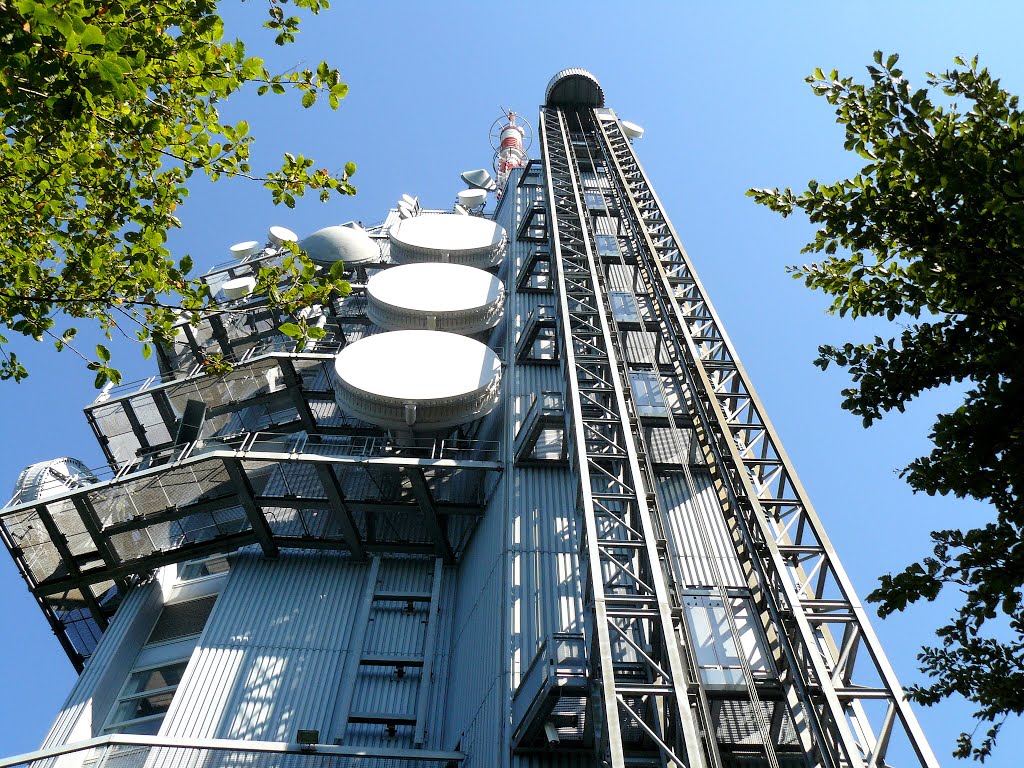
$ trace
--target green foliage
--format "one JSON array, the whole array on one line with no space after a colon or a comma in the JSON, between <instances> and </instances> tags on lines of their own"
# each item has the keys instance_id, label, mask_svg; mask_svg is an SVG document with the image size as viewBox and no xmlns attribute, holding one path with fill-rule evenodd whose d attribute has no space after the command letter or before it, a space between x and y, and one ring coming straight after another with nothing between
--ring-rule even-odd
<instances>
[{"instance_id":1,"label":"green foliage","mask_svg":"<svg viewBox=\"0 0 1024 768\"><path fill-rule=\"evenodd\" d=\"M935 448L901 471L913 490L990 501L996 520L974 529L934 531L932 555L893 576L887 574L871 597L883 617L919 600L933 600L949 585L963 599L950 621L938 631L939 645L922 649L919 659L931 683L908 690L913 700L930 705L956 693L973 701L979 723L988 723L986 735L976 745L973 733L960 736L956 756L986 758L1007 715L1024 713L1024 559L1022 493L1024 489L1024 119L1017 102L976 60L956 59L957 68L927 78L930 89L913 90L897 65L898 57L876 53L867 86L817 69L807 82L836 109L837 122L845 127L845 147L867 161L857 176L828 185L812 181L800 195L789 189L749 190L756 201L786 216L801 209L819 229L803 252L825 255L820 261L790 268L795 277L832 297L831 312L854 317L883 317L904 329L891 338L819 348L818 365L847 367L855 386L843 390L843 407L862 418L866 426L927 390L956 382L968 387L962 406L938 416L930 436Z\"/></svg>"},{"instance_id":2,"label":"green foliage","mask_svg":"<svg viewBox=\"0 0 1024 768\"><path fill-rule=\"evenodd\" d=\"M250 83L259 94L297 92L306 108L325 95L333 110L348 91L337 70L322 62L313 69L274 74L256 57L248 56L243 41L226 39L215 0L152 0L143 4L118 0L0 0L0 108L5 138L0 147L0 327L39 341L49 338L58 350L73 349L96 371L96 385L121 378L104 346L97 347L95 358L74 347L75 328L58 329L57 324L82 319L96 320L109 338L116 331L136 339L148 357L152 342L167 338L178 309L198 318L212 303L208 288L191 275L191 258L173 259L164 245L170 228L181 226L174 213L188 195L188 181L197 172L215 181L224 177L246 178L267 187L275 202L291 207L309 190L325 202L332 194L353 195L351 162L340 173L314 167L313 159L286 154L281 169L258 174L248 164L253 139L245 122L223 123L216 105ZM280 290L275 300L286 313L348 288L339 274L316 278L308 259L299 254L273 276L305 287ZM300 19L285 15L286 0L270 0L268 22L279 46L293 41ZM20 380L29 374L0 333L0 378ZM328 6L325 0L294 0L294 5L315 13ZM271 285L269 272L260 277L263 286Z\"/></svg>"}]
</instances>

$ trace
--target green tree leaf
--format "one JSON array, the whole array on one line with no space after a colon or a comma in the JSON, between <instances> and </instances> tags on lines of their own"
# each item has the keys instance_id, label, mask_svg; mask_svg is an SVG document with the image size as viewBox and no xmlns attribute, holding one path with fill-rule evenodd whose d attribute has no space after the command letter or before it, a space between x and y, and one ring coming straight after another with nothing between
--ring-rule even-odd
<instances>
[{"instance_id":1,"label":"green tree leaf","mask_svg":"<svg viewBox=\"0 0 1024 768\"><path fill-rule=\"evenodd\" d=\"M807 81L832 106L845 133L845 148L868 160L858 175L829 184L809 180L806 190L750 189L748 196L786 217L799 208L818 229L802 252L824 255L820 261L789 268L794 277L831 298L830 311L841 316L883 318L891 324L891 336L820 347L816 364L824 369L833 363L848 370L853 386L843 390L843 407L869 426L893 410L901 411L922 392L956 383L966 390L962 405L938 416L930 435L933 450L911 462L901 473L915 491L988 501L994 518L975 528L932 532L932 554L895 575L885 574L869 599L878 603L881 616L901 611L919 600L934 600L950 587L961 603L938 633L939 645L924 647L918 658L930 683L909 688L909 697L928 706L956 693L973 701L978 722L993 723L978 743L970 730L960 736L956 756L983 759L990 754L1005 716L1024 713L1024 511L1024 221L1019 200L1024 184L1024 146L1018 97L1007 92L976 60L956 59L957 69L927 76L930 89L912 90L893 56L875 51L867 85L817 68Z\"/></svg>"},{"instance_id":2,"label":"green tree leaf","mask_svg":"<svg viewBox=\"0 0 1024 768\"><path fill-rule=\"evenodd\" d=\"M0 378L20 381L29 374L9 345L51 338L57 350L71 349L85 359L89 352L76 349L73 330L58 337L51 330L59 313L93 323L110 337L123 325L137 335L143 356L172 341L178 310L198 321L214 310L210 286L192 274L191 258L167 250L168 230L181 225L176 210L185 203L193 178L240 178L264 186L275 201L289 206L311 189L323 200L356 192L346 176L320 169L297 151L280 167L253 172L249 160L254 141L246 122L224 123L220 105L250 82L258 91L292 95L308 107L321 91L331 94L333 107L346 90L338 71L323 61L303 71L269 71L262 59L246 55L244 41L226 39L216 3L156 0L142 5L90 0L61 3L14 0L0 14L0 117L4 130L0 154L0 248L0 329L13 331L14 343L0 336ZM343 281L315 277L304 260L277 275L283 285L274 286L270 304L288 316L341 290ZM281 43L294 39L301 21L281 10L288 0L267 3L267 24L282 34ZM97 385L120 379L106 346L100 345L94 367ZM327 6L319 0L293 0L294 6L314 13ZM211 357L206 370L221 372L228 363Z\"/></svg>"}]
</instances>

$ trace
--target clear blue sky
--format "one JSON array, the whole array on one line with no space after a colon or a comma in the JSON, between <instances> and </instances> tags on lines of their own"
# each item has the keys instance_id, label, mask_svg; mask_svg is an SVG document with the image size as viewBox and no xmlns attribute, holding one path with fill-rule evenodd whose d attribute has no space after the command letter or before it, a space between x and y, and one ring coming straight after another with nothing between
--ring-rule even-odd
<instances>
[{"instance_id":1,"label":"clear blue sky","mask_svg":"<svg viewBox=\"0 0 1024 768\"><path fill-rule=\"evenodd\" d=\"M953 401L941 393L867 431L839 406L843 375L820 372L810 364L818 344L871 335L875 329L824 315L825 301L784 274L811 233L805 222L778 219L743 196L748 186L801 185L811 178L832 181L859 165L841 150L841 134L826 103L812 95L802 79L816 66L862 76L874 49L899 52L909 79L922 85L925 71L945 68L956 54L978 55L1015 93L1024 93L1024 61L1019 53L1024 6L1018 3L909 2L684 4L680 3L343 3L305 24L300 45L276 51L258 25L264 11L261 0L226 5L230 32L251 38L250 48L286 67L328 60L340 67L352 90L338 113L319 107L305 112L291 99L234 98L223 110L235 119L248 119L257 138L256 167L288 151L304 153L331 167L357 162L358 196L320 205L311 200L294 210L274 209L264 193L240 183L200 187L180 215L185 227L171 244L204 267L224 259L232 242L263 238L267 225L283 224L302 234L349 219L377 222L402 192L418 195L426 206L448 207L461 187L457 172L490 164L487 129L505 106L534 122L547 80L557 69L578 65L592 70L603 84L610 106L648 130L637 150L691 256L861 596L870 592L878 574L896 570L928 550L928 530L974 524L986 511L967 502L913 496L894 472L924 450L932 414ZM0 553L0 602L8 619L0 637L0 757L36 749L74 680L74 673L5 553ZM90 375L77 359L47 350L20 350L32 368L28 383L0 385L3 407L0 485L6 495L20 469L30 462L65 455L102 463L80 408L94 397ZM945 607L941 601L874 624L903 683L920 680L914 658L919 644L931 642ZM966 705L953 701L918 713L939 759L947 763L957 732L971 726ZM1008 724L992 766L1018 765L1024 741L1020 720ZM129 380L151 370L126 349L120 360Z\"/></svg>"}]
</instances>

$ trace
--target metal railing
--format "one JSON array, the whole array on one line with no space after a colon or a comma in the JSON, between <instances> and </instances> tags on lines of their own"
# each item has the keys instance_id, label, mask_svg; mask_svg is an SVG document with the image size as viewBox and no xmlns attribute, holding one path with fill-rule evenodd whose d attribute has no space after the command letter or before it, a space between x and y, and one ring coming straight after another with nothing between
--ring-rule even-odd
<instances>
[{"instance_id":1,"label":"metal railing","mask_svg":"<svg viewBox=\"0 0 1024 768\"><path fill-rule=\"evenodd\" d=\"M167 374L160 374L114 386L108 386L103 389L91 405L95 405L147 391L171 383L178 383L191 378L208 375L201 365L189 365ZM257 358L273 356L275 354L295 354L298 340L283 335L279 337L266 339L246 351L234 364L238 365L250 362ZM313 340L308 342L300 354L336 354L344 346L341 342L330 340Z\"/></svg>"},{"instance_id":2,"label":"metal railing","mask_svg":"<svg viewBox=\"0 0 1024 768\"><path fill-rule=\"evenodd\" d=\"M283 742L252 742L218 739L184 739L150 736L110 735L67 745L0 759L0 768L42 767L57 768L179 768L186 766L197 768L320 768L430 768L460 764L467 756L457 751L331 745L321 744L302 745Z\"/></svg>"}]
</instances>

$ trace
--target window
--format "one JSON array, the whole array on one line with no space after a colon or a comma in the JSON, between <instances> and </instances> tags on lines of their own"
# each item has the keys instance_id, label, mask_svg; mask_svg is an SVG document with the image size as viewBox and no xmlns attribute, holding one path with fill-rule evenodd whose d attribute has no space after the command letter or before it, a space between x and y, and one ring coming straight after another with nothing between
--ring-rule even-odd
<instances>
[{"instance_id":1,"label":"window","mask_svg":"<svg viewBox=\"0 0 1024 768\"><path fill-rule=\"evenodd\" d=\"M637 303L633 295L627 292L614 291L610 291L608 295L613 317L616 322L637 323L641 322Z\"/></svg>"},{"instance_id":2,"label":"window","mask_svg":"<svg viewBox=\"0 0 1024 768\"><path fill-rule=\"evenodd\" d=\"M107 719L103 732L142 735L156 735L159 731L218 595L214 594L195 599L165 605L135 663Z\"/></svg>"},{"instance_id":3,"label":"window","mask_svg":"<svg viewBox=\"0 0 1024 768\"><path fill-rule=\"evenodd\" d=\"M178 580L184 582L221 574L230 570L230 563L224 555L218 555L213 557L183 562L178 565Z\"/></svg>"},{"instance_id":4,"label":"window","mask_svg":"<svg viewBox=\"0 0 1024 768\"><path fill-rule=\"evenodd\" d=\"M200 598L172 604L165 606L147 641L147 645L172 641L199 635L204 627L216 600L216 594Z\"/></svg>"},{"instance_id":5,"label":"window","mask_svg":"<svg viewBox=\"0 0 1024 768\"><path fill-rule=\"evenodd\" d=\"M684 596L684 604L702 680L707 686L721 688L745 687L745 682L736 642L729 625L725 605L720 596L709 594L692 594ZM768 676L771 672L753 605L747 597L731 596L730 603L742 653L756 678Z\"/></svg>"},{"instance_id":6,"label":"window","mask_svg":"<svg viewBox=\"0 0 1024 768\"><path fill-rule=\"evenodd\" d=\"M566 461L568 448L565 438L565 415L562 396L559 392L543 392L538 396L532 394L530 404L525 414L514 443L514 452L517 465L538 464L555 461Z\"/></svg>"},{"instance_id":7,"label":"window","mask_svg":"<svg viewBox=\"0 0 1024 768\"><path fill-rule=\"evenodd\" d=\"M154 667L137 670L131 673L111 714L105 731L141 735L154 735L158 732L188 663L186 658Z\"/></svg>"},{"instance_id":8,"label":"window","mask_svg":"<svg viewBox=\"0 0 1024 768\"><path fill-rule=\"evenodd\" d=\"M604 211L606 207L604 195L599 191L585 191L584 196L585 202L588 209L599 211Z\"/></svg>"},{"instance_id":9,"label":"window","mask_svg":"<svg viewBox=\"0 0 1024 768\"><path fill-rule=\"evenodd\" d=\"M538 305L528 316L517 342L516 360L520 363L532 363L557 364L559 359L556 315L554 306L548 305Z\"/></svg>"},{"instance_id":10,"label":"window","mask_svg":"<svg viewBox=\"0 0 1024 768\"><path fill-rule=\"evenodd\" d=\"M653 371L629 371L629 378L637 415L643 417L668 417L668 407L658 374Z\"/></svg>"},{"instance_id":11,"label":"window","mask_svg":"<svg viewBox=\"0 0 1024 768\"><path fill-rule=\"evenodd\" d=\"M620 256L620 250L617 237L613 235L596 235L597 253L599 257L616 257Z\"/></svg>"}]
</instances>

